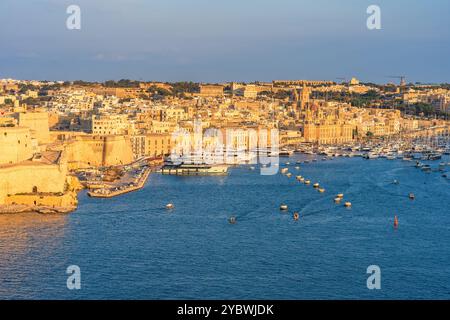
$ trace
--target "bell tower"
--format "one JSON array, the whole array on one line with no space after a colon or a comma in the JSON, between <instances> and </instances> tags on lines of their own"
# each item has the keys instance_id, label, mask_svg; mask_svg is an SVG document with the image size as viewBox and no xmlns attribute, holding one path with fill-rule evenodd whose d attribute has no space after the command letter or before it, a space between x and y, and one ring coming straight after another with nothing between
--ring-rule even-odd
<instances>
[{"instance_id":1,"label":"bell tower","mask_svg":"<svg viewBox=\"0 0 450 320\"><path fill-rule=\"evenodd\" d=\"M303 84L300 95L300 111L304 111L305 110L309 107L310 103L310 96L311 92L310 88L305 85L307 84Z\"/></svg>"}]
</instances>

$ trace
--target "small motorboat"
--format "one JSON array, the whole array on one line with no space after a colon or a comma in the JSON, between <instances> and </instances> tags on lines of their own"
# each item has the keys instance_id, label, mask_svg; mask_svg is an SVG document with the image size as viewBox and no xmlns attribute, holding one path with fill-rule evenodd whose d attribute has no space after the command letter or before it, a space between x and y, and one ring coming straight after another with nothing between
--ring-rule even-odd
<instances>
[{"instance_id":1,"label":"small motorboat","mask_svg":"<svg viewBox=\"0 0 450 320\"><path fill-rule=\"evenodd\" d=\"M169 210L174 208L174 205L171 203L170 203L166 205L166 209L168 209Z\"/></svg>"}]
</instances>

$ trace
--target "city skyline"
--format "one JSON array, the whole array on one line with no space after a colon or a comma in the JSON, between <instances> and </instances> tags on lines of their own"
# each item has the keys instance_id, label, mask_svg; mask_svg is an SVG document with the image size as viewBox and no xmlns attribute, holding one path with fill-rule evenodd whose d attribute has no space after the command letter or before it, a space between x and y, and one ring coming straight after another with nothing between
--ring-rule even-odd
<instances>
[{"instance_id":1,"label":"city skyline","mask_svg":"<svg viewBox=\"0 0 450 320\"><path fill-rule=\"evenodd\" d=\"M450 0L397 0L281 0L212 1L152 0L1 0L0 5L1 39L0 62L0 300L151 300L149 311L180 318L269 317L283 319L289 314L305 312L300 300L450 300L450 250L444 244L450 242L450 30ZM152 305L164 299L160 310Z\"/></svg>"},{"instance_id":2,"label":"city skyline","mask_svg":"<svg viewBox=\"0 0 450 320\"><path fill-rule=\"evenodd\" d=\"M276 3L269 1L248 2L238 5L234 0L223 4L198 1L188 4L178 1L168 2L121 1L76 1L81 9L81 30L68 30L65 25L68 15L66 9L73 1L53 1L35 0L23 4L4 0L0 6L0 16L7 27L0 30L0 37L6 45L0 55L0 78L48 80L76 80L101 81L126 78L146 81L157 80L170 82L191 80L196 82L265 81L276 79L321 79L339 82L337 78L349 78L356 76L364 82L387 83L390 75L406 75L407 82L447 83L450 65L445 60L450 53L450 22L440 17L439 13L448 11L450 5L445 1L435 1L431 7L424 1L377 2L381 9L382 30L370 30L366 28L367 8L372 1L347 1L344 5L333 1L287 1ZM413 18L420 14L420 19Z\"/></svg>"}]
</instances>

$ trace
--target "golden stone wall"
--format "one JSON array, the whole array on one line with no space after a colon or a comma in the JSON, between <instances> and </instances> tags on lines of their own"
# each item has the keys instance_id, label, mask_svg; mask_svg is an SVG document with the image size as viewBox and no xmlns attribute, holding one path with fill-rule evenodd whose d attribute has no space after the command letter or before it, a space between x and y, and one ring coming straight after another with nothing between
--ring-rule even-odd
<instances>
[{"instance_id":1,"label":"golden stone wall","mask_svg":"<svg viewBox=\"0 0 450 320\"><path fill-rule=\"evenodd\" d=\"M28 128L14 127L0 127L0 165L7 164L14 164L32 158L32 152L31 133Z\"/></svg>"},{"instance_id":2,"label":"golden stone wall","mask_svg":"<svg viewBox=\"0 0 450 320\"><path fill-rule=\"evenodd\" d=\"M68 143L65 149L67 158L68 165L70 169L75 169L91 167L122 165L127 164L133 161L133 155L130 138L127 136L100 136L87 135L75 137L74 140Z\"/></svg>"},{"instance_id":3,"label":"golden stone wall","mask_svg":"<svg viewBox=\"0 0 450 320\"><path fill-rule=\"evenodd\" d=\"M18 204L20 205L37 206L60 207L76 207L78 203L76 193L68 192L69 193L59 194L19 194L7 196L4 204L9 205L14 205Z\"/></svg>"},{"instance_id":4,"label":"golden stone wall","mask_svg":"<svg viewBox=\"0 0 450 320\"><path fill-rule=\"evenodd\" d=\"M27 127L31 129L32 133L37 140L39 144L44 144L50 142L49 123L49 117L47 112L26 112L24 113L19 113L17 114L19 126L23 127Z\"/></svg>"},{"instance_id":5,"label":"golden stone wall","mask_svg":"<svg viewBox=\"0 0 450 320\"><path fill-rule=\"evenodd\" d=\"M5 204L8 195L24 194L29 193L63 193L65 190L67 169L65 166L56 164L47 164L27 162L24 163L6 167L0 167L0 204Z\"/></svg>"}]
</instances>

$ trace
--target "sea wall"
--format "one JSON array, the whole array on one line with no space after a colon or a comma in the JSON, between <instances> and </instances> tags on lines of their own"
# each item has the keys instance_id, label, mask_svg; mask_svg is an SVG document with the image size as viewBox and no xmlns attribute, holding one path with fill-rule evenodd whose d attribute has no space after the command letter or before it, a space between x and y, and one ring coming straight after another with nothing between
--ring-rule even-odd
<instances>
[{"instance_id":1,"label":"sea wall","mask_svg":"<svg viewBox=\"0 0 450 320\"><path fill-rule=\"evenodd\" d=\"M5 200L5 205L16 205L16 204L29 206L31 207L36 206L56 208L76 208L78 202L77 198L76 193L72 192L65 192L67 193L55 194L24 194L8 195Z\"/></svg>"},{"instance_id":2,"label":"sea wall","mask_svg":"<svg viewBox=\"0 0 450 320\"><path fill-rule=\"evenodd\" d=\"M61 166L58 164L50 164L34 163L27 161L26 163L5 167L0 167L0 204L5 204L9 195L25 194L30 193L34 194L43 193L64 193L66 189L66 178L67 170L65 166Z\"/></svg>"}]
</instances>

